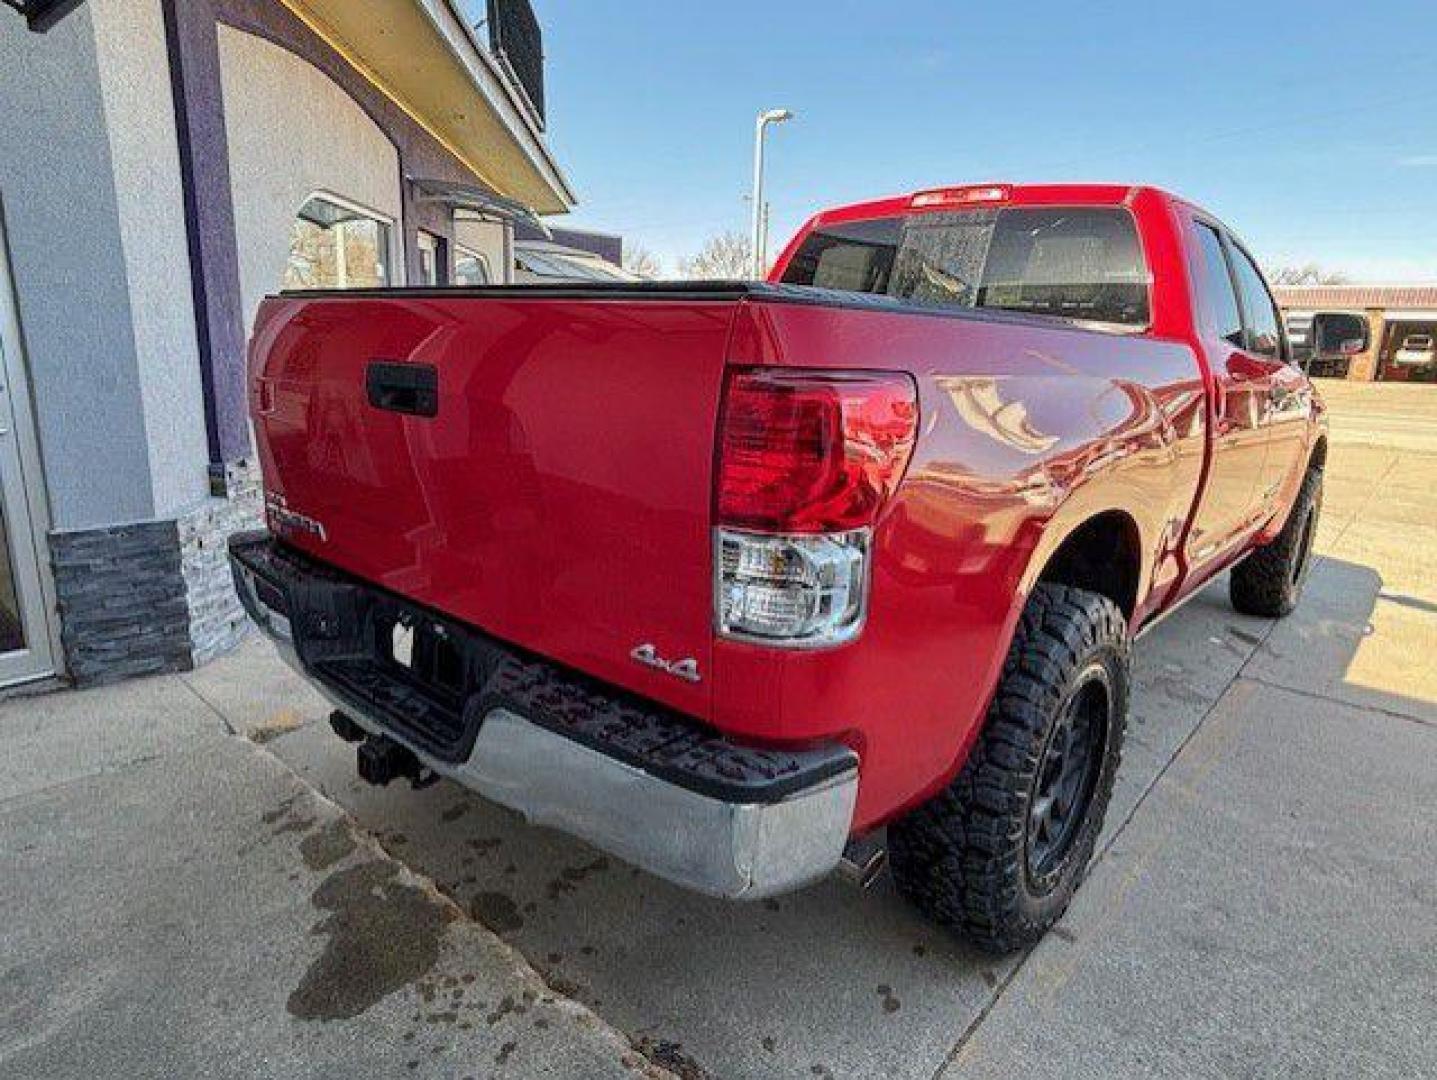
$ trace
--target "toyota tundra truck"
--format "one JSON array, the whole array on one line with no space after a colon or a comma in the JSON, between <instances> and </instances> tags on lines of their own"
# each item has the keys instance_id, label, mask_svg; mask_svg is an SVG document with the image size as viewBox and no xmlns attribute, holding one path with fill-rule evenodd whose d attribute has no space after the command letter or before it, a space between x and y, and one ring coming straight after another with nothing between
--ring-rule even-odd
<instances>
[{"instance_id":1,"label":"toyota tundra truck","mask_svg":"<svg viewBox=\"0 0 1437 1080\"><path fill-rule=\"evenodd\" d=\"M1290 357L1274 300L1254 260L1226 226L1191 203L1147 186L986 184L943 188L824 211L805 223L764 282L639 283L286 292L263 301L251 343L249 385L269 530L231 541L234 580L250 616L332 703L335 733L356 744L359 772L370 781L449 779L676 883L725 898L762 898L805 885L883 841L896 888L928 916L994 952L1030 945L1063 913L1093 853L1121 757L1134 637L1226 570L1237 610L1280 618L1297 604L1310 563L1328 445L1321 401ZM1367 332L1349 317L1320 315L1314 331L1337 340Z\"/></svg>"}]
</instances>

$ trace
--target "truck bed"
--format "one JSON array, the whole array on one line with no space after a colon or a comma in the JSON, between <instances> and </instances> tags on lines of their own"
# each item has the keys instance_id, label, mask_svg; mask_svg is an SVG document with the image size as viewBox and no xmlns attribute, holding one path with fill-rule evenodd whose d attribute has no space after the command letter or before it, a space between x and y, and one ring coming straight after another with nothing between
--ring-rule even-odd
<instances>
[{"instance_id":1,"label":"truck bed","mask_svg":"<svg viewBox=\"0 0 1437 1080\"><path fill-rule=\"evenodd\" d=\"M920 796L960 760L995 681L1041 527L1058 509L1095 514L1108 505L1136 506L1145 536L1176 535L1195 496L1202 456L1202 387L1195 355L1185 345L1087 329L1033 316L921 306L876 296L764 283L681 282L288 293L263 302L250 354L252 407L272 529L285 545L454 623L740 738L794 747L837 738L865 758L855 823L860 827ZM858 643L820 650L778 650L718 636L714 629L715 440L727 372L777 367L905 372L918 387L919 440L901 487L875 521L870 608ZM1172 566L1143 568L1159 590L1174 581ZM902 723L904 739L869 736Z\"/></svg>"}]
</instances>

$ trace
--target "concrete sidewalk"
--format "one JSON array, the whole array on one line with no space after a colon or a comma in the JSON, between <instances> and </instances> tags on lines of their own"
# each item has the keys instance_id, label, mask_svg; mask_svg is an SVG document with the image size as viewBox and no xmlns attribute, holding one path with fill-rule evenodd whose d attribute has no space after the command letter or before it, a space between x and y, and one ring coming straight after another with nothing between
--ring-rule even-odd
<instances>
[{"instance_id":1,"label":"concrete sidewalk","mask_svg":"<svg viewBox=\"0 0 1437 1080\"><path fill-rule=\"evenodd\" d=\"M520 956L354 827L344 813L250 740L230 734L229 724L178 678L161 678L98 691L17 699L0 706L0 866L0 1075L11 1077L491 1076L662 1076L591 1012L550 989ZM267 663L259 673L272 688L288 681ZM301 690L287 706L311 704Z\"/></svg>"},{"instance_id":2,"label":"concrete sidewalk","mask_svg":"<svg viewBox=\"0 0 1437 1080\"><path fill-rule=\"evenodd\" d=\"M1317 565L1300 611L1278 624L1235 615L1220 581L1138 643L1127 749L1100 853L1069 915L1035 951L1000 961L974 954L914 916L885 881L866 894L833 880L760 905L731 905L687 894L443 783L422 791L368 788L354 777L353 752L323 724L328 710L258 639L202 671L91 692L12 700L0 705L0 855L7 872L0 879L0 1075L261 1075L606 1076L647 1069L692 1077L1108 1077L1436 1075L1437 835L1437 562L1430 549L1437 508L1437 458L1408 439L1381 446L1375 413L1334 431ZM1437 393L1403 406L1437 422Z\"/></svg>"}]
</instances>

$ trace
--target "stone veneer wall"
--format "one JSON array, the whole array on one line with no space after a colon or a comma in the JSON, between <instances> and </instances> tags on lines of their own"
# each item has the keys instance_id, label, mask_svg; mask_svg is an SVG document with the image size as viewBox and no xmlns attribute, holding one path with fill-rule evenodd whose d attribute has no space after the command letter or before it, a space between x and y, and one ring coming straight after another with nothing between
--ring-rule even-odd
<instances>
[{"instance_id":1,"label":"stone veneer wall","mask_svg":"<svg viewBox=\"0 0 1437 1080\"><path fill-rule=\"evenodd\" d=\"M261 482L257 469L247 462L227 466L217 488L226 494L209 499L200 507L177 522L182 571L187 590L192 664L198 666L232 648L248 632L249 622L235 592L227 554L227 539L232 533L263 527Z\"/></svg>"},{"instance_id":2,"label":"stone veneer wall","mask_svg":"<svg viewBox=\"0 0 1437 1080\"><path fill-rule=\"evenodd\" d=\"M69 675L79 685L90 685L131 676L190 668L189 609L175 521L155 521L128 525L52 533L50 539L63 646Z\"/></svg>"},{"instance_id":3,"label":"stone veneer wall","mask_svg":"<svg viewBox=\"0 0 1437 1080\"><path fill-rule=\"evenodd\" d=\"M235 645L248 630L247 620L232 587L225 540L233 532L262 526L260 486L253 467L241 464L217 478L216 489L224 491L177 519L53 533L50 538L63 645L69 676L79 685L95 685L137 675L192 669Z\"/></svg>"}]
</instances>

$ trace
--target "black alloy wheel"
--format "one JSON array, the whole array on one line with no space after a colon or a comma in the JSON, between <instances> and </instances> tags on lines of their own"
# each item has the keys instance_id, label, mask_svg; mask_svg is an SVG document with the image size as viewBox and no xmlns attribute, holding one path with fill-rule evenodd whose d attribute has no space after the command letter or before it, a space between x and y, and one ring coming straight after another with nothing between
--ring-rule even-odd
<instances>
[{"instance_id":1,"label":"black alloy wheel","mask_svg":"<svg viewBox=\"0 0 1437 1080\"><path fill-rule=\"evenodd\" d=\"M1105 667L1095 663L1081 674L1052 729L1030 798L1025 844L1027 873L1033 889L1041 894L1050 891L1090 808L1111 724L1111 695Z\"/></svg>"}]
</instances>

